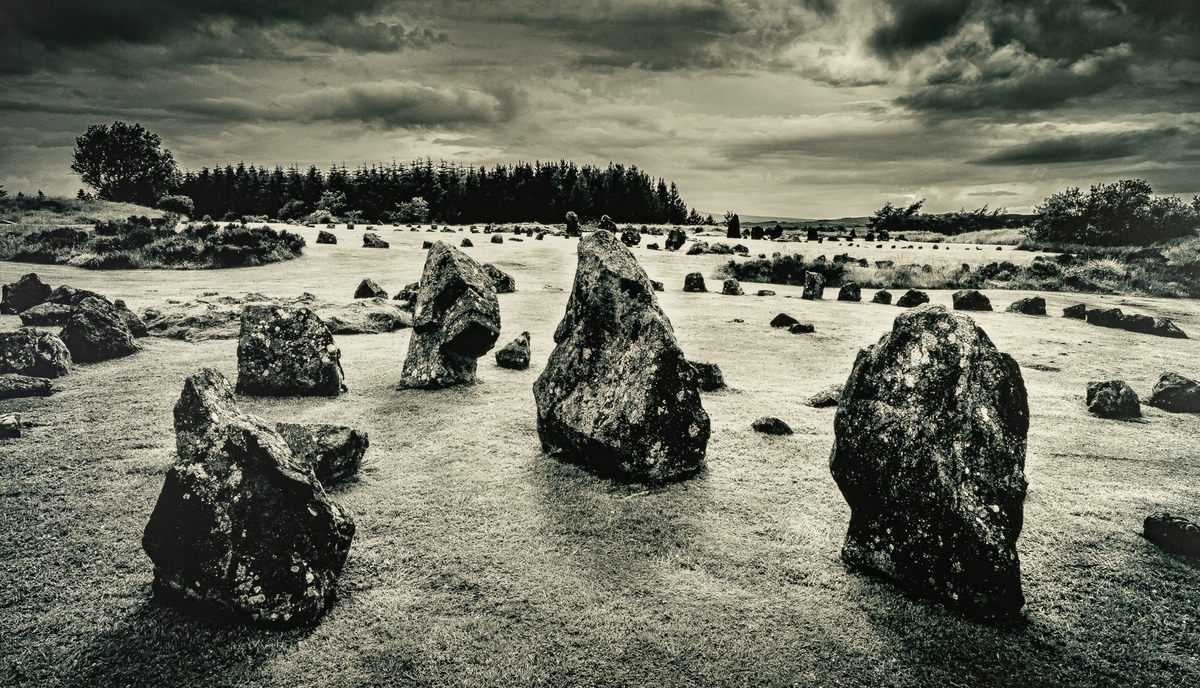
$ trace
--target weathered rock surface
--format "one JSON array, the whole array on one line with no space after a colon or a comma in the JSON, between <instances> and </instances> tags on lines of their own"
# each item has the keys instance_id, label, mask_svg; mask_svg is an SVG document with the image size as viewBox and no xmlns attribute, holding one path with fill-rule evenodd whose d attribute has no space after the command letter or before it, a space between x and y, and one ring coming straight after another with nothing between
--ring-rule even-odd
<instances>
[{"instance_id":1,"label":"weathered rock surface","mask_svg":"<svg viewBox=\"0 0 1200 688\"><path fill-rule=\"evenodd\" d=\"M1020 313L1028 315L1046 315L1045 301L1043 297L1034 296L1017 300L1008 306L1005 312L1011 312Z\"/></svg>"},{"instance_id":2,"label":"weathered rock surface","mask_svg":"<svg viewBox=\"0 0 1200 688\"><path fill-rule=\"evenodd\" d=\"M723 284L722 293L724 295L745 295L738 280L734 279L726 279Z\"/></svg>"},{"instance_id":3,"label":"weathered rock surface","mask_svg":"<svg viewBox=\"0 0 1200 688\"><path fill-rule=\"evenodd\" d=\"M890 305L892 302L892 294L885 290L879 290L873 295L872 302L877 304Z\"/></svg>"},{"instance_id":4,"label":"weathered rock surface","mask_svg":"<svg viewBox=\"0 0 1200 688\"><path fill-rule=\"evenodd\" d=\"M805 280L805 284L801 299L814 300L823 299L823 295L825 284L825 279L822 274L814 271L806 271L804 276Z\"/></svg>"},{"instance_id":5,"label":"weathered rock surface","mask_svg":"<svg viewBox=\"0 0 1200 688\"><path fill-rule=\"evenodd\" d=\"M414 305L419 294L420 286L420 282L414 282L406 285L393 297L395 301L406 302L410 310Z\"/></svg>"},{"instance_id":6,"label":"weathered rock surface","mask_svg":"<svg viewBox=\"0 0 1200 688\"><path fill-rule=\"evenodd\" d=\"M0 400L39 396L50 396L52 389L50 381L45 378L29 376L11 373L0 374Z\"/></svg>"},{"instance_id":7,"label":"weathered rock surface","mask_svg":"<svg viewBox=\"0 0 1200 688\"><path fill-rule=\"evenodd\" d=\"M1164 372L1154 387L1147 403L1151 406L1173 413L1200 413L1200 382L1185 377L1173 372Z\"/></svg>"},{"instance_id":8,"label":"weathered rock surface","mask_svg":"<svg viewBox=\"0 0 1200 688\"><path fill-rule=\"evenodd\" d=\"M374 233L366 232L363 236L363 248L377 248L386 249L390 247L390 243L380 238L380 236Z\"/></svg>"},{"instance_id":9,"label":"weathered rock surface","mask_svg":"<svg viewBox=\"0 0 1200 688\"><path fill-rule=\"evenodd\" d=\"M96 298L102 301L108 302L107 298L99 293L87 290L74 288L68 285L59 285L50 295L46 300L47 303L52 303L71 306L77 305L87 298Z\"/></svg>"},{"instance_id":10,"label":"weathered rock surface","mask_svg":"<svg viewBox=\"0 0 1200 688\"><path fill-rule=\"evenodd\" d=\"M713 363L693 362L692 365L696 369L698 382L700 390L706 392L711 392L726 388L726 384L724 380L722 371L717 364Z\"/></svg>"},{"instance_id":11,"label":"weathered rock surface","mask_svg":"<svg viewBox=\"0 0 1200 688\"><path fill-rule=\"evenodd\" d=\"M1022 526L1026 481L1023 472L1029 416L1027 397L1019 366L1011 357L1000 352L970 318L937 306L923 306L897 316L892 331L858 355L835 417L835 442L830 461L831 471L852 511L842 557L850 567L879 575L917 595L929 597L981 620L1010 621L1017 617L1024 602L1016 544Z\"/></svg>"},{"instance_id":12,"label":"weathered rock surface","mask_svg":"<svg viewBox=\"0 0 1200 688\"><path fill-rule=\"evenodd\" d=\"M1087 310L1087 305L1081 303L1064 308L1063 313L1063 318L1086 320Z\"/></svg>"},{"instance_id":13,"label":"weathered rock surface","mask_svg":"<svg viewBox=\"0 0 1200 688\"><path fill-rule=\"evenodd\" d=\"M60 338L71 353L72 358L76 363L96 362L125 357L142 349L135 341L132 333L114 306L106 301L88 297L75 306L70 318L61 331Z\"/></svg>"},{"instance_id":14,"label":"weathered rock surface","mask_svg":"<svg viewBox=\"0 0 1200 688\"><path fill-rule=\"evenodd\" d=\"M492 281L495 290L497 294L508 293L512 293L516 291L515 279L490 263L483 263L482 267Z\"/></svg>"},{"instance_id":15,"label":"weathered rock surface","mask_svg":"<svg viewBox=\"0 0 1200 688\"><path fill-rule=\"evenodd\" d=\"M662 281L651 280L651 283L654 290L658 292L662 292L665 291L665 285Z\"/></svg>"},{"instance_id":16,"label":"weathered rock surface","mask_svg":"<svg viewBox=\"0 0 1200 688\"><path fill-rule=\"evenodd\" d=\"M499 234L493 234L490 241L495 244L502 244L504 241L504 237Z\"/></svg>"},{"instance_id":17,"label":"weathered rock surface","mask_svg":"<svg viewBox=\"0 0 1200 688\"><path fill-rule=\"evenodd\" d=\"M1153 328L1150 332L1150 334L1163 337L1185 339L1189 337L1168 318L1156 318L1154 324Z\"/></svg>"},{"instance_id":18,"label":"weathered rock surface","mask_svg":"<svg viewBox=\"0 0 1200 688\"><path fill-rule=\"evenodd\" d=\"M0 314L18 314L46 301L52 293L50 286L41 281L36 273L27 273L14 282L0 286Z\"/></svg>"},{"instance_id":19,"label":"weathered rock surface","mask_svg":"<svg viewBox=\"0 0 1200 688\"><path fill-rule=\"evenodd\" d=\"M21 437L21 418L20 414L14 413L0 414L0 439L17 439Z\"/></svg>"},{"instance_id":20,"label":"weathered rock surface","mask_svg":"<svg viewBox=\"0 0 1200 688\"><path fill-rule=\"evenodd\" d=\"M306 307L291 309L274 306L248 305L242 310L240 334L237 351L238 363L237 393L270 396L335 396L344 391L343 372L340 363L340 349L335 345L332 334L319 317Z\"/></svg>"},{"instance_id":21,"label":"weathered rock surface","mask_svg":"<svg viewBox=\"0 0 1200 688\"><path fill-rule=\"evenodd\" d=\"M529 367L531 355L530 344L530 334L523 331L520 336L499 350L495 354L497 366L515 370L525 370Z\"/></svg>"},{"instance_id":22,"label":"weathered rock surface","mask_svg":"<svg viewBox=\"0 0 1200 688\"><path fill-rule=\"evenodd\" d=\"M633 247L639 245L641 242L642 237L640 231L631 227L622 231L620 239L622 243L628 247Z\"/></svg>"},{"instance_id":23,"label":"weathered rock surface","mask_svg":"<svg viewBox=\"0 0 1200 688\"><path fill-rule=\"evenodd\" d=\"M214 339L233 339L239 336L242 305L253 303L289 308L307 307L317 314L334 335L369 334L393 331L411 326L412 315L406 303L371 299L355 300L348 304L323 301L306 292L299 297L290 299L271 299L250 294L244 298L224 297L214 300L199 299L189 302L149 308L144 311L145 320L151 335L196 342Z\"/></svg>"},{"instance_id":24,"label":"weathered rock surface","mask_svg":"<svg viewBox=\"0 0 1200 688\"><path fill-rule=\"evenodd\" d=\"M281 422L276 424L276 430L285 441L298 461L310 467L323 486L335 484L357 474L363 457L369 446L368 434L349 427L329 424L302 424Z\"/></svg>"},{"instance_id":25,"label":"weathered rock surface","mask_svg":"<svg viewBox=\"0 0 1200 688\"><path fill-rule=\"evenodd\" d=\"M557 345L533 388L538 410L538 427L543 449L560 460L577 463L599 474L625 480L653 483L682 479L702 469L711 422L700 403L698 374L679 348L669 321L660 309L647 276L629 250L608 232L598 231L579 243L577 272L565 315L553 336Z\"/></svg>"},{"instance_id":26,"label":"weathered rock surface","mask_svg":"<svg viewBox=\"0 0 1200 688\"><path fill-rule=\"evenodd\" d=\"M459 246L465 248L469 247L473 247L473 242L468 238L463 238Z\"/></svg>"},{"instance_id":27,"label":"weathered rock surface","mask_svg":"<svg viewBox=\"0 0 1200 688\"><path fill-rule=\"evenodd\" d=\"M1193 557L1200 557L1200 526L1186 518L1174 517L1167 513L1157 513L1145 518L1143 535L1148 540L1164 550L1173 553Z\"/></svg>"},{"instance_id":28,"label":"weathered rock surface","mask_svg":"<svg viewBox=\"0 0 1200 688\"><path fill-rule=\"evenodd\" d=\"M961 311L993 311L989 298L976 290L961 290L956 292L952 295L953 309Z\"/></svg>"},{"instance_id":29,"label":"weathered rock surface","mask_svg":"<svg viewBox=\"0 0 1200 688\"><path fill-rule=\"evenodd\" d=\"M770 326L774 328L789 328L799 322L796 318L784 313L778 313L770 322Z\"/></svg>"},{"instance_id":30,"label":"weathered rock surface","mask_svg":"<svg viewBox=\"0 0 1200 688\"><path fill-rule=\"evenodd\" d=\"M68 321L73 310L73 306L56 303L44 302L20 312L19 316L23 325L43 327L62 326Z\"/></svg>"},{"instance_id":31,"label":"weathered rock surface","mask_svg":"<svg viewBox=\"0 0 1200 688\"><path fill-rule=\"evenodd\" d=\"M909 289L906 293L901 296L896 302L897 307L910 308L924 304L929 303L929 296L925 292L913 289Z\"/></svg>"},{"instance_id":32,"label":"weathered rock surface","mask_svg":"<svg viewBox=\"0 0 1200 688\"><path fill-rule=\"evenodd\" d=\"M0 332L0 373L8 373L47 378L54 378L67 374L73 362L69 350L58 336L30 328L22 328L11 332Z\"/></svg>"},{"instance_id":33,"label":"weathered rock surface","mask_svg":"<svg viewBox=\"0 0 1200 688\"><path fill-rule=\"evenodd\" d=\"M752 427L755 431L766 434L777 435L790 435L794 433L791 427L781 420L774 417L765 416L757 419L752 423Z\"/></svg>"},{"instance_id":34,"label":"weathered rock surface","mask_svg":"<svg viewBox=\"0 0 1200 688\"><path fill-rule=\"evenodd\" d=\"M319 230L315 243L320 244L327 244L334 245L338 244L336 235L331 232L323 230Z\"/></svg>"},{"instance_id":35,"label":"weathered rock surface","mask_svg":"<svg viewBox=\"0 0 1200 688\"><path fill-rule=\"evenodd\" d=\"M848 282L840 287L837 297L837 301L854 302L861 302L861 286L854 282Z\"/></svg>"},{"instance_id":36,"label":"weathered rock surface","mask_svg":"<svg viewBox=\"0 0 1200 688\"><path fill-rule=\"evenodd\" d=\"M788 332L792 334L806 334L815 332L815 326L810 323L798 323L800 322L790 325Z\"/></svg>"},{"instance_id":37,"label":"weathered rock surface","mask_svg":"<svg viewBox=\"0 0 1200 688\"><path fill-rule=\"evenodd\" d=\"M1110 380L1108 381L1092 381L1087 384L1086 393L1086 401L1089 412L1101 417L1109 418L1136 417L1141 416L1140 403L1138 396L1123 380Z\"/></svg>"},{"instance_id":38,"label":"weathered rock surface","mask_svg":"<svg viewBox=\"0 0 1200 688\"><path fill-rule=\"evenodd\" d=\"M1104 327L1115 328L1120 328L1123 320L1123 312L1118 308L1103 309L1098 308L1094 309L1087 309L1086 314L1086 321L1090 324Z\"/></svg>"},{"instance_id":39,"label":"weathered rock surface","mask_svg":"<svg viewBox=\"0 0 1200 688\"><path fill-rule=\"evenodd\" d=\"M478 263L465 254L438 241L428 253L420 283L421 287L413 315L413 332L399 387L404 388L438 388L474 383L478 358L493 348L500 331L500 314L493 281Z\"/></svg>"},{"instance_id":40,"label":"weathered rock surface","mask_svg":"<svg viewBox=\"0 0 1200 688\"><path fill-rule=\"evenodd\" d=\"M757 291L756 295L760 297L775 296L776 292L773 290L762 289Z\"/></svg>"},{"instance_id":41,"label":"weathered rock surface","mask_svg":"<svg viewBox=\"0 0 1200 688\"><path fill-rule=\"evenodd\" d=\"M645 247L648 250L652 250L656 251L660 250L660 246L657 242L648 243Z\"/></svg>"},{"instance_id":42,"label":"weathered rock surface","mask_svg":"<svg viewBox=\"0 0 1200 688\"><path fill-rule=\"evenodd\" d=\"M838 401L844 387L842 384L835 384L819 392L813 396L806 402L808 406L816 408L823 408L838 406Z\"/></svg>"},{"instance_id":43,"label":"weathered rock surface","mask_svg":"<svg viewBox=\"0 0 1200 688\"><path fill-rule=\"evenodd\" d=\"M707 292L705 282L702 274L698 272L694 272L685 276L683 291L688 292Z\"/></svg>"},{"instance_id":44,"label":"weathered rock surface","mask_svg":"<svg viewBox=\"0 0 1200 688\"><path fill-rule=\"evenodd\" d=\"M328 498L310 467L296 459L284 439L261 419L238 411L228 383L217 371L207 369L188 378L175 409L178 460L168 471L156 505L145 530L142 545L154 564L155 596L224 617L276 626L312 623L333 603L336 580L346 559L355 530L351 515Z\"/></svg>"},{"instance_id":45,"label":"weathered rock surface","mask_svg":"<svg viewBox=\"0 0 1200 688\"><path fill-rule=\"evenodd\" d=\"M671 229L668 233L664 243L666 250L672 251L676 251L683 246L687 239L686 233L682 230L676 229Z\"/></svg>"},{"instance_id":46,"label":"weathered rock surface","mask_svg":"<svg viewBox=\"0 0 1200 688\"><path fill-rule=\"evenodd\" d=\"M125 302L118 298L113 305L116 310L118 315L135 338L143 338L148 336L148 329L141 317L128 308Z\"/></svg>"},{"instance_id":47,"label":"weathered rock surface","mask_svg":"<svg viewBox=\"0 0 1200 688\"><path fill-rule=\"evenodd\" d=\"M388 299L388 293L371 279L367 278L362 280L354 293L353 298L357 299L370 298L377 298Z\"/></svg>"}]
</instances>

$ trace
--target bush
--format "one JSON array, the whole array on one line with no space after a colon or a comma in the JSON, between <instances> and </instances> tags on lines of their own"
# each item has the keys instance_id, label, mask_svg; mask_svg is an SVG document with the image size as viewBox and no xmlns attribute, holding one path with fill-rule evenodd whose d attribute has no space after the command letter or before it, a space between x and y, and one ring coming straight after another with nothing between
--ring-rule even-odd
<instances>
[{"instance_id":1,"label":"bush","mask_svg":"<svg viewBox=\"0 0 1200 688\"><path fill-rule=\"evenodd\" d=\"M1039 242L1056 242L1100 246L1145 245L1164 240L1195 235L1200 226L1200 198L1189 206L1175 196L1155 197L1149 183L1144 180L1121 180L1112 184L1093 185L1086 194L1074 187L1048 197L1037 209L1038 215L1027 231L1028 237Z\"/></svg>"},{"instance_id":2,"label":"bush","mask_svg":"<svg viewBox=\"0 0 1200 688\"><path fill-rule=\"evenodd\" d=\"M190 197L181 195L167 195L160 198L157 205L158 208L165 211L190 216L194 211L194 205L193 201Z\"/></svg>"}]
</instances>

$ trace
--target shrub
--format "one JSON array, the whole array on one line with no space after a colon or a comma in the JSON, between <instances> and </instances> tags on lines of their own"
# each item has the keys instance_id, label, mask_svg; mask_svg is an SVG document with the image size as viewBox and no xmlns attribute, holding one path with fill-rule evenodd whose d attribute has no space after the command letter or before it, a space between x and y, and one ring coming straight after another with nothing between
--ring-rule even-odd
<instances>
[{"instance_id":1,"label":"shrub","mask_svg":"<svg viewBox=\"0 0 1200 688\"><path fill-rule=\"evenodd\" d=\"M159 209L183 215L191 216L194 211L194 205L193 201L190 197L181 195L167 195L160 198L157 205Z\"/></svg>"},{"instance_id":2,"label":"shrub","mask_svg":"<svg viewBox=\"0 0 1200 688\"><path fill-rule=\"evenodd\" d=\"M1060 242L1099 246L1144 245L1168 239L1195 235L1200 226L1200 204L1195 201L1189 206L1175 196L1155 197L1149 183L1144 180L1121 180L1112 184L1093 185L1086 194L1074 187L1048 197L1037 209L1038 216L1026 231L1029 237L1040 242Z\"/></svg>"}]
</instances>

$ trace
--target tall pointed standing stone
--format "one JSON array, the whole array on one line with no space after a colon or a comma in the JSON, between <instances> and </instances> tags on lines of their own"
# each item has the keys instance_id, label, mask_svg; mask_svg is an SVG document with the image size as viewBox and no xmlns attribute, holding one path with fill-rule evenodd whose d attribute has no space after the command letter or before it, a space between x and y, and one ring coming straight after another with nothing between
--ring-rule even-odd
<instances>
[{"instance_id":1,"label":"tall pointed standing stone","mask_svg":"<svg viewBox=\"0 0 1200 688\"><path fill-rule=\"evenodd\" d=\"M1024 602L1016 543L1022 527L1026 480L1023 472L1029 416L1026 392L1017 362L999 350L970 318L938 306L920 306L896 318L892 331L859 354L840 399L835 421L835 442L830 461L831 472L852 511L842 556L848 565L883 577L920 596L932 598L981 620L1008 621L1017 616Z\"/></svg>"},{"instance_id":2,"label":"tall pointed standing stone","mask_svg":"<svg viewBox=\"0 0 1200 688\"><path fill-rule=\"evenodd\" d=\"M702 468L711 424L700 402L698 373L686 360L676 340L670 322L659 307L650 281L630 251L608 232L598 230L579 243L577 273L566 312L555 333L556 346L534 388L542 449L563 460L579 464L599 474L625 480L657 483L687 477Z\"/></svg>"},{"instance_id":3,"label":"tall pointed standing stone","mask_svg":"<svg viewBox=\"0 0 1200 688\"><path fill-rule=\"evenodd\" d=\"M439 241L428 252L413 315L413 332L403 370L399 388L442 388L460 384L474 384L478 358L493 348L500 331L500 312L493 280L476 261L464 253Z\"/></svg>"}]
</instances>

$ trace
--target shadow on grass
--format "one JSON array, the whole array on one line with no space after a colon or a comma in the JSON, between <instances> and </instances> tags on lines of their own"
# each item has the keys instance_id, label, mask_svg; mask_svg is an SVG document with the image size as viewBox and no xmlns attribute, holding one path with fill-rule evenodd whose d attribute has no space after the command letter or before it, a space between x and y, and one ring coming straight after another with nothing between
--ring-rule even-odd
<instances>
[{"instance_id":1,"label":"shadow on grass","mask_svg":"<svg viewBox=\"0 0 1200 688\"><path fill-rule=\"evenodd\" d=\"M276 654L292 647L312 631L304 628L281 631L273 631L193 617L153 600L148 600L113 629L95 636L86 646L74 653L63 669L59 685L74 688L96 688L100 686L230 686L251 684L258 668Z\"/></svg>"}]
</instances>

